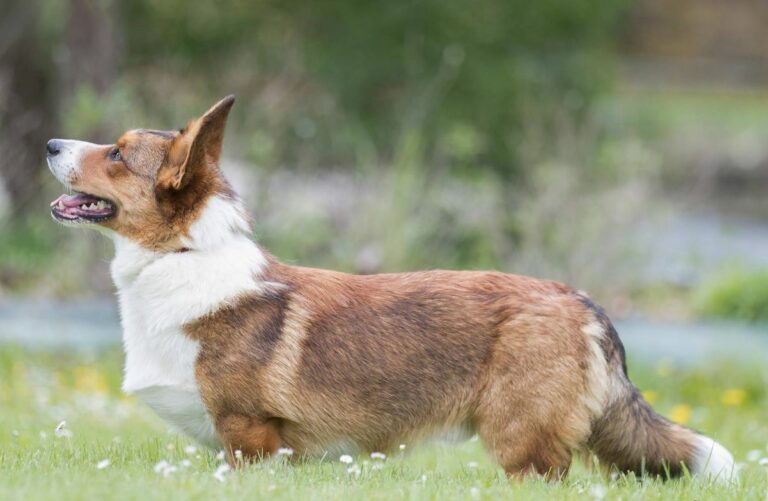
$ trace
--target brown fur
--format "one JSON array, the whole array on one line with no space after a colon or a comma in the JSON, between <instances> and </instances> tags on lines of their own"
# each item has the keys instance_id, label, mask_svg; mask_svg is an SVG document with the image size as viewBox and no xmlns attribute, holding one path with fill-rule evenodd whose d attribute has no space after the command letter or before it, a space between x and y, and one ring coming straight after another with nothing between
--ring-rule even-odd
<instances>
[{"instance_id":1,"label":"brown fur","mask_svg":"<svg viewBox=\"0 0 768 501\"><path fill-rule=\"evenodd\" d=\"M587 443L588 447L598 456L605 465L623 471L642 471L661 476L680 476L683 472L683 465L689 468L695 452L694 443L696 434L691 430L671 422L654 412L628 377L624 349L616 331L602 308L594 304L581 293L580 300L593 314L605 333L601 346L613 379L614 390L606 402L601 415L593 425L593 431Z\"/></svg>"},{"instance_id":2,"label":"brown fur","mask_svg":"<svg viewBox=\"0 0 768 501\"><path fill-rule=\"evenodd\" d=\"M184 327L187 335L201 344L195 372L201 395L233 463L235 450L241 450L246 459L273 455L279 447L291 447L299 454L321 454L334 448L388 451L398 444L456 428L477 433L509 475L539 474L558 479L568 471L573 453L590 447L606 465L625 470L678 474L692 462L694 433L656 416L627 378L623 346L605 313L584 295L560 283L500 273L439 271L362 276L284 265L267 254L268 264L259 277L266 289L249 294ZM107 162L110 145L86 157L76 189L110 199L119 206L118 217L103 224L146 247L161 251L175 251L208 197L217 194L233 196L218 167L225 122L233 99L227 98L179 132L135 130L118 139L123 161Z\"/></svg>"},{"instance_id":3,"label":"brown fur","mask_svg":"<svg viewBox=\"0 0 768 501\"><path fill-rule=\"evenodd\" d=\"M112 145L107 145L93 150L81 160L81 169L79 177L68 180L76 190L109 200L117 206L117 215L101 224L147 248L159 251L182 250L181 237L186 235L191 224L196 220L209 197L218 194L232 195L231 189L217 168L226 120L234 100L231 96L219 102L200 118L190 122L183 132L140 130L126 132ZM117 147L121 154L121 161L111 161L108 154Z\"/></svg>"},{"instance_id":4,"label":"brown fur","mask_svg":"<svg viewBox=\"0 0 768 501\"><path fill-rule=\"evenodd\" d=\"M442 271L361 276L282 265L272 259L264 279L281 286L267 295L248 297L188 327L188 334L202 343L196 375L206 404L213 416L247 415L279 423L280 444L306 454L321 454L336 443L353 444L367 451L388 451L398 444L455 427L476 432L511 476L533 472L559 479L568 470L573 452L589 445L608 463L624 469L637 469L649 451L656 459L646 462L646 471L663 474L663 464L677 464L669 472L679 474L679 464L691 457L690 447L668 456L661 446L653 450L640 440L635 451L622 451L625 441L609 434L619 430L636 428L632 409L621 416L603 414L585 397L590 385L590 366L594 361L582 327L602 319L584 297L561 284L499 273ZM610 344L611 349L600 353L621 373L624 349ZM626 403L622 393L614 400L620 408ZM663 420L647 423L653 429Z\"/></svg>"},{"instance_id":5,"label":"brown fur","mask_svg":"<svg viewBox=\"0 0 768 501\"><path fill-rule=\"evenodd\" d=\"M228 414L226 416L220 417L215 420L216 429L220 439L226 446L229 462L234 465L239 465L240 460L237 456L237 450L241 453L244 459L260 459L276 453L280 445L280 438L275 420L264 420L250 415Z\"/></svg>"},{"instance_id":6,"label":"brown fur","mask_svg":"<svg viewBox=\"0 0 768 501\"><path fill-rule=\"evenodd\" d=\"M671 422L655 413L634 387L628 385L629 394L610 404L606 409L604 414L594 425L594 432L590 437L588 445L605 465L616 468L620 471L641 471L662 476L669 475L675 477L683 474L683 464L690 469L690 462L695 452L692 444L696 434L691 430Z\"/></svg>"}]
</instances>

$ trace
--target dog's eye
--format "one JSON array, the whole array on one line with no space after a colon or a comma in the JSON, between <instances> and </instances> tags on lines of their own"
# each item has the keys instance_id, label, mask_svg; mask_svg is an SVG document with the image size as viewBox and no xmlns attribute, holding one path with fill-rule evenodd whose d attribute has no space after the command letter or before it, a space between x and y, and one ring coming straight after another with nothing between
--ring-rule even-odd
<instances>
[{"instance_id":1,"label":"dog's eye","mask_svg":"<svg viewBox=\"0 0 768 501\"><path fill-rule=\"evenodd\" d=\"M113 161L118 161L122 160L121 154L119 148L115 148L111 150L109 154L109 158Z\"/></svg>"}]
</instances>

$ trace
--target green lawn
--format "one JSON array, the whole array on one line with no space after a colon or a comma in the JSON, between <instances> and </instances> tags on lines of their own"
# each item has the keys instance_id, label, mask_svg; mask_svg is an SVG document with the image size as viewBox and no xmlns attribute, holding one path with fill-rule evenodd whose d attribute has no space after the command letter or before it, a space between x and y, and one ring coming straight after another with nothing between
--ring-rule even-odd
<instances>
[{"instance_id":1,"label":"green lawn","mask_svg":"<svg viewBox=\"0 0 768 501\"><path fill-rule=\"evenodd\" d=\"M184 438L170 433L144 406L119 393L121 355L117 352L86 354L62 353L36 353L0 346L0 499L174 499L205 499L231 497L281 499L532 499L668 499L764 500L768 498L768 466L760 466L759 460L768 456L768 367L741 367L724 363L711 365L704 369L683 371L664 361L655 367L633 367L632 376L661 412L717 438L729 447L743 467L739 486L716 486L688 479L668 482L630 477L609 478L576 465L564 483L548 484L533 478L521 483L509 482L485 455L479 442L471 440L461 444L406 444L406 450L381 460L358 456L350 467L334 457L294 466L275 460L235 472L225 472L219 481L214 474L221 463L215 452L201 451ZM57 434L56 429L61 420L67 423Z\"/></svg>"}]
</instances>

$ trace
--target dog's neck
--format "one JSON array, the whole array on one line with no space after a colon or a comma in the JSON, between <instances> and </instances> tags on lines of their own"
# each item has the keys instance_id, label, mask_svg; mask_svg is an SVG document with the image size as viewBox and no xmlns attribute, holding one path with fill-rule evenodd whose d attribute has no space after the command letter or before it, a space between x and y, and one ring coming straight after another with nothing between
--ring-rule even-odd
<instances>
[{"instance_id":1,"label":"dog's neck","mask_svg":"<svg viewBox=\"0 0 768 501\"><path fill-rule=\"evenodd\" d=\"M199 219L192 224L187 233L179 239L180 245L177 249L170 251L157 251L143 247L129 239L116 234L112 235L116 251L111 267L112 276L118 291L133 284L144 271L151 267L156 268L160 262L176 275L202 278L200 275L206 272L214 272L227 264L219 262L222 258L235 259L237 265L242 268L243 273L251 273L256 277L267 264L267 258L251 238L251 228L245 211L239 201L220 196L214 196L207 200ZM191 269L195 266L203 266L207 269ZM196 286L204 286L204 282L198 282Z\"/></svg>"},{"instance_id":2,"label":"dog's neck","mask_svg":"<svg viewBox=\"0 0 768 501\"><path fill-rule=\"evenodd\" d=\"M112 275L117 288L126 357L123 391L137 394L160 412L168 411L169 402L185 402L184 413L192 409L194 415L206 416L197 394L194 367L199 347L198 342L185 336L185 326L237 302L239 298L254 294L261 294L277 285L263 280L271 260L251 239L249 226L240 205L228 198L208 200L200 216L181 241L187 252L169 251L163 252L147 249L124 237L115 236L116 254L111 266ZM213 441L212 428L196 424L192 433L209 430L197 439L205 442ZM183 427L189 421L184 417L178 425ZM171 422L178 418L178 414L170 413Z\"/></svg>"}]
</instances>

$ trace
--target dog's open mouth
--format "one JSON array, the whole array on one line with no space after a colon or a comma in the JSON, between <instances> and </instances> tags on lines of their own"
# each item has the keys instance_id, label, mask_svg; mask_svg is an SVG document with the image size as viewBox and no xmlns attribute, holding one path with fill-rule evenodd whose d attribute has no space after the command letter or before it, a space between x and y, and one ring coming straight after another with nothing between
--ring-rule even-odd
<instances>
[{"instance_id":1,"label":"dog's open mouth","mask_svg":"<svg viewBox=\"0 0 768 501\"><path fill-rule=\"evenodd\" d=\"M116 212L114 204L108 200L82 193L76 193L72 195L62 195L51 203L51 213L57 219L62 221L77 222L98 222L106 220L114 216Z\"/></svg>"}]
</instances>

